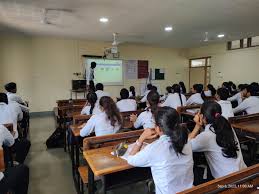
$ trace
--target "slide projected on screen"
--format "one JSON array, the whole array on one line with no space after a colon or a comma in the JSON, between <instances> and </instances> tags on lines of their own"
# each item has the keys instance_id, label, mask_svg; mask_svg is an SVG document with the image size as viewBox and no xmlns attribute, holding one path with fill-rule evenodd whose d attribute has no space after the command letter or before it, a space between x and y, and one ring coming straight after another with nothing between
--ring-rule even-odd
<instances>
[{"instance_id":1,"label":"slide projected on screen","mask_svg":"<svg viewBox=\"0 0 259 194\"><path fill-rule=\"evenodd\" d=\"M123 71L122 60L118 60L102 59L96 59L91 58L87 59L86 60L86 69L88 72L91 64L91 62L96 62L97 65L95 69L94 76L94 80L95 84L98 83L102 83L106 85L123 85Z\"/></svg>"}]
</instances>

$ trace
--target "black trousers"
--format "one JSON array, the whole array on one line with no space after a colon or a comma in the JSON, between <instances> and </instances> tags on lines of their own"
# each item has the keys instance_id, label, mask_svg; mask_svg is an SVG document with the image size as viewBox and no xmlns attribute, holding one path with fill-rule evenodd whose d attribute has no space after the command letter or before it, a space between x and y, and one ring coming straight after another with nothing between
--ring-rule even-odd
<instances>
[{"instance_id":1,"label":"black trousers","mask_svg":"<svg viewBox=\"0 0 259 194\"><path fill-rule=\"evenodd\" d=\"M15 160L21 164L23 164L30 149L31 144L29 140L25 139L16 139L15 142L14 147L14 151L16 155L16 156Z\"/></svg>"},{"instance_id":2,"label":"black trousers","mask_svg":"<svg viewBox=\"0 0 259 194\"><path fill-rule=\"evenodd\" d=\"M26 194L28 193L29 177L29 169L27 166L23 165L19 165L8 169L4 172L4 177L0 182L0 194L6 194L9 190L14 191L15 194Z\"/></svg>"}]
</instances>

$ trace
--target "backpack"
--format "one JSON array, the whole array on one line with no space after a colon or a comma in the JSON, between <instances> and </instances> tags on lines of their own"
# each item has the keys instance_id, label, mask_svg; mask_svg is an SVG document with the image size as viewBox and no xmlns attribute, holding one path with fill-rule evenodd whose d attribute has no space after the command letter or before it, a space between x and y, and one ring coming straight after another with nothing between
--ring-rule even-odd
<instances>
[{"instance_id":1,"label":"backpack","mask_svg":"<svg viewBox=\"0 0 259 194\"><path fill-rule=\"evenodd\" d=\"M57 128L51 135L47 140L46 143L46 145L48 149L53 148L60 148L64 146L64 136L65 134L63 129L59 128Z\"/></svg>"}]
</instances>

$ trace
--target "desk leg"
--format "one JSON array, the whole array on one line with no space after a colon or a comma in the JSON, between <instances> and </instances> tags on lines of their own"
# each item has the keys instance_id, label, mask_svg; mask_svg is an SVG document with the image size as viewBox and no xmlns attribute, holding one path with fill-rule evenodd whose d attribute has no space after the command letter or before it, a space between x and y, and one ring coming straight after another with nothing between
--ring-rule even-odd
<instances>
[{"instance_id":1,"label":"desk leg","mask_svg":"<svg viewBox=\"0 0 259 194\"><path fill-rule=\"evenodd\" d=\"M104 176L106 175L102 176L102 185L101 192L99 193L104 194L106 194L106 176Z\"/></svg>"},{"instance_id":2,"label":"desk leg","mask_svg":"<svg viewBox=\"0 0 259 194\"><path fill-rule=\"evenodd\" d=\"M91 170L90 166L88 166L88 194L94 194L94 175L92 169Z\"/></svg>"},{"instance_id":3,"label":"desk leg","mask_svg":"<svg viewBox=\"0 0 259 194\"><path fill-rule=\"evenodd\" d=\"M75 144L75 138L72 132L71 134L72 138L71 139L71 153L72 167L72 173L74 177L75 175L75 158L74 154Z\"/></svg>"}]
</instances>

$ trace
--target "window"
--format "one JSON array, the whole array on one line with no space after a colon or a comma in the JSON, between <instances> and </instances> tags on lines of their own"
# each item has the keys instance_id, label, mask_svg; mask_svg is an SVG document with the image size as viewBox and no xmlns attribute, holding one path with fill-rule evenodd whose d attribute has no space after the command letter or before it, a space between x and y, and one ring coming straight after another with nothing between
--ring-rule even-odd
<instances>
[{"instance_id":1,"label":"window","mask_svg":"<svg viewBox=\"0 0 259 194\"><path fill-rule=\"evenodd\" d=\"M259 36L255 36L257 37L252 37L251 43L252 41L251 45L254 46L259 46Z\"/></svg>"},{"instance_id":2,"label":"window","mask_svg":"<svg viewBox=\"0 0 259 194\"><path fill-rule=\"evenodd\" d=\"M257 37L251 37L238 40L231 41L227 42L227 50L231 50L240 49L252 47L259 46L259 36L255 36Z\"/></svg>"}]
</instances>

